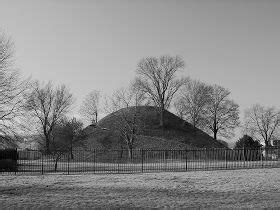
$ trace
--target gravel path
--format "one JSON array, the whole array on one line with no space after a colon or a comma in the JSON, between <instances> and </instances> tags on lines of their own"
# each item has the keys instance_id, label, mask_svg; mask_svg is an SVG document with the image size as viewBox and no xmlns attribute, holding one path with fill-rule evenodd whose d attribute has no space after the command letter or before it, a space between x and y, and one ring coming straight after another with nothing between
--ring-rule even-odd
<instances>
[{"instance_id":1,"label":"gravel path","mask_svg":"<svg viewBox=\"0 0 280 210\"><path fill-rule=\"evenodd\" d=\"M257 208L280 207L280 168L276 169L261 169L218 171L206 171L169 173L125 174L109 174L103 175L99 174L71 175L16 176L10 175L0 175L0 208L57 208L69 208L116 207L143 207L160 208L164 207L179 208L195 207L200 208Z\"/></svg>"}]
</instances>

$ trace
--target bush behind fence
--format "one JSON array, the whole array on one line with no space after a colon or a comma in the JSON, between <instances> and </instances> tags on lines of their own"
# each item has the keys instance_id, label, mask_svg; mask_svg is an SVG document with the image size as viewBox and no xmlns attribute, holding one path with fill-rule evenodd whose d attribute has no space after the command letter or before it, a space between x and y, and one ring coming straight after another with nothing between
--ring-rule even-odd
<instances>
[{"instance_id":1,"label":"bush behind fence","mask_svg":"<svg viewBox=\"0 0 280 210\"><path fill-rule=\"evenodd\" d=\"M204 170L230 169L249 168L276 167L280 167L280 148L263 148L261 149L203 149L181 150L143 150L133 149L131 153L127 150L101 150L97 149L91 150L83 149L68 151L57 150L47 154L41 151L31 150L18 151L16 150L0 150L0 173L9 173L13 172L18 173L49 173L60 172L68 174L82 172L105 173L134 173L143 172L166 171L181 171Z\"/></svg>"}]
</instances>

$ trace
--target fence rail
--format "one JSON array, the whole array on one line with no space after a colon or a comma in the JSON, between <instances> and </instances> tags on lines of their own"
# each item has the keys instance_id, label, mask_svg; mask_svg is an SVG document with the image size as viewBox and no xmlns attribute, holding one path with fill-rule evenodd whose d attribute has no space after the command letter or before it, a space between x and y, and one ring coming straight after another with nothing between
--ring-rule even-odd
<instances>
[{"instance_id":1,"label":"fence rail","mask_svg":"<svg viewBox=\"0 0 280 210\"><path fill-rule=\"evenodd\" d=\"M88 150L58 151L54 151L47 153L40 151L30 151L30 150L11 152L9 157L9 152L0 149L0 173L30 173L34 174L57 173L63 173L67 174L92 172L93 173L134 173L164 171L183 171L206 170L233 169L256 168L267 168L280 167L280 148L273 148L265 149L237 149L233 150L229 149L206 149L184 150L133 150L129 151L125 150Z\"/></svg>"}]
</instances>

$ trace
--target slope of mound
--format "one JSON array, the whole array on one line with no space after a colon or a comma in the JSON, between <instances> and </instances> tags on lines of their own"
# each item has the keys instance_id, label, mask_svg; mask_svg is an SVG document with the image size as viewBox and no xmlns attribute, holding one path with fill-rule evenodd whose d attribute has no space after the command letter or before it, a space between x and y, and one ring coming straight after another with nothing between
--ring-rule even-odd
<instances>
[{"instance_id":1,"label":"slope of mound","mask_svg":"<svg viewBox=\"0 0 280 210\"><path fill-rule=\"evenodd\" d=\"M159 127L159 115L156 107L148 106L142 106L138 107L132 107L121 109L108 115L99 121L98 125L95 127L87 127L86 129L90 134L89 143L92 148L117 149L125 147L125 143L119 132L125 129L132 129L132 124L137 130L137 136L134 144L134 148L141 149L182 149L195 147L202 148L215 148L224 147L223 145L204 132L194 127L185 121L165 109L164 116L164 127Z\"/></svg>"}]
</instances>

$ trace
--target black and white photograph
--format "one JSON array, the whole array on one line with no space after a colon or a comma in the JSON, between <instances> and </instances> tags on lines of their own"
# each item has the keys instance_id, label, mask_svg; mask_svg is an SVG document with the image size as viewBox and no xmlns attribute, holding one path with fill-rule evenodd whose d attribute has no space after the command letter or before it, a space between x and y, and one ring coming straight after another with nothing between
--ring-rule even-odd
<instances>
[{"instance_id":1,"label":"black and white photograph","mask_svg":"<svg viewBox=\"0 0 280 210\"><path fill-rule=\"evenodd\" d=\"M0 209L202 209L280 209L280 1L275 0L0 0Z\"/></svg>"}]
</instances>

